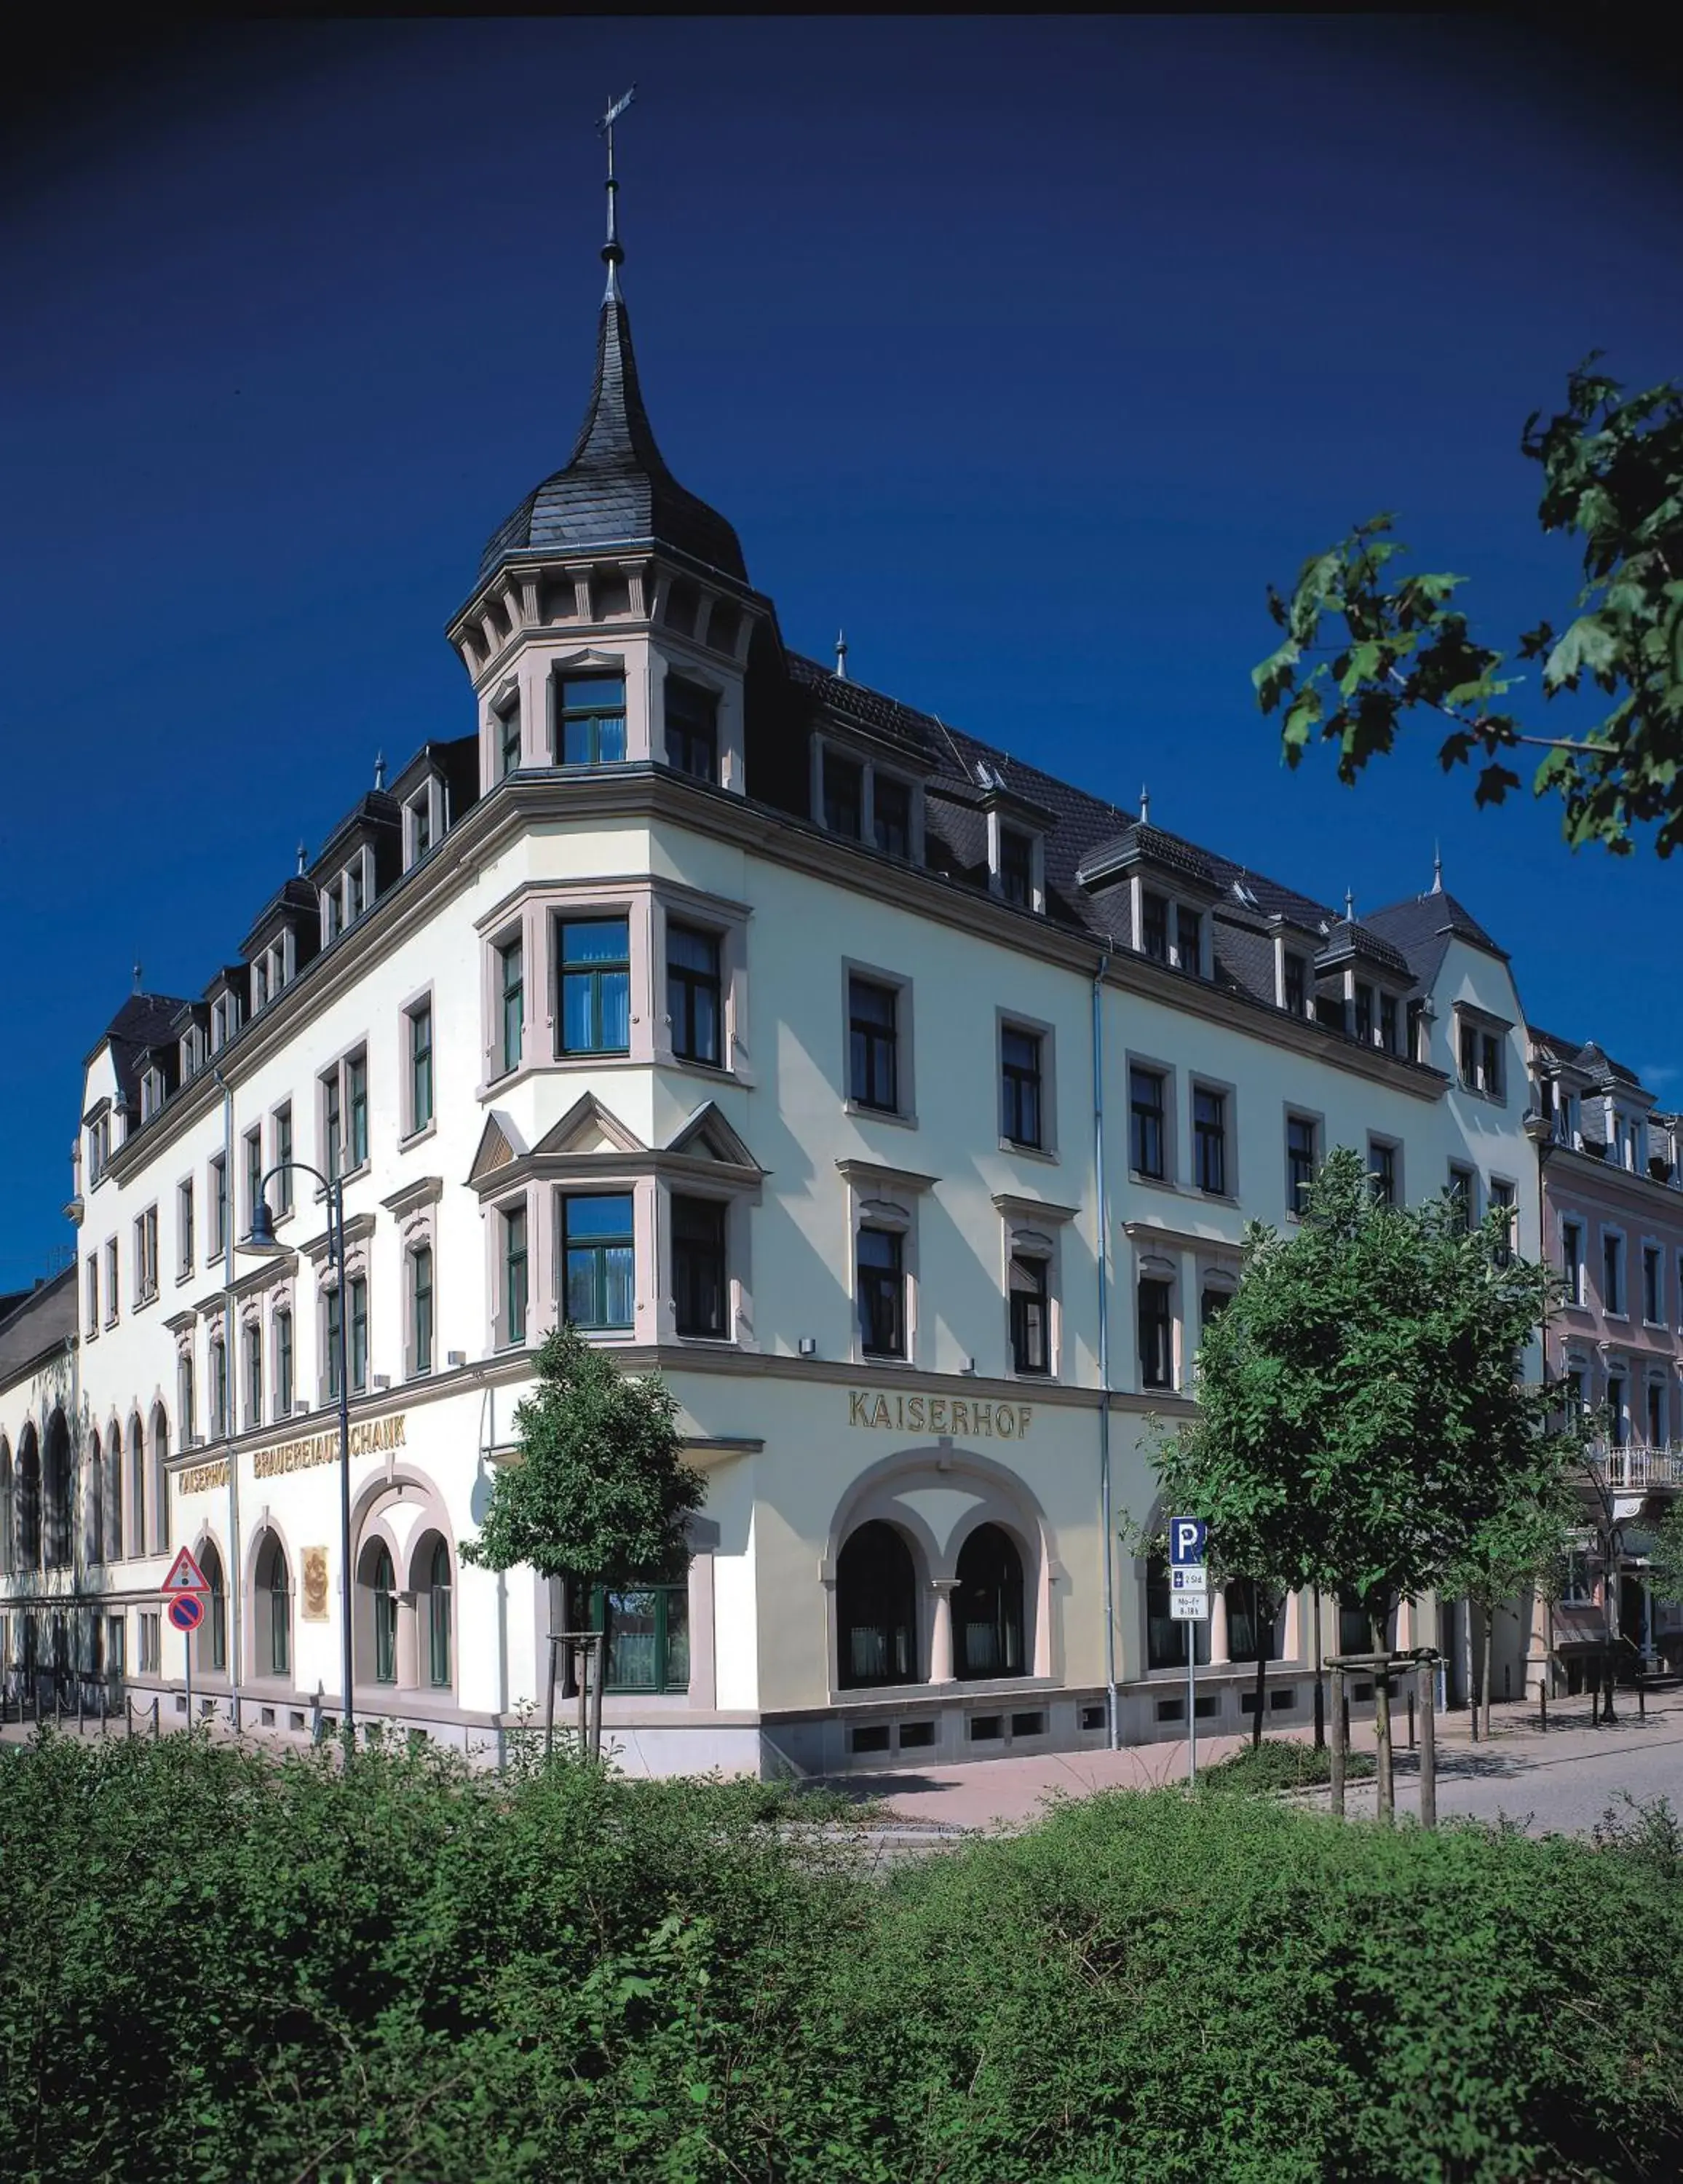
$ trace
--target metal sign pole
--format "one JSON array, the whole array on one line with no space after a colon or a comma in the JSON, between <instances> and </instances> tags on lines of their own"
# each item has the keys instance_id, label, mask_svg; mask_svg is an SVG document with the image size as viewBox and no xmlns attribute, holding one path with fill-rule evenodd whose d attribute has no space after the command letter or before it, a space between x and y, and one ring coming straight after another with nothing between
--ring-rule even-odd
<instances>
[{"instance_id":1,"label":"metal sign pole","mask_svg":"<svg viewBox=\"0 0 1683 2184\"><path fill-rule=\"evenodd\" d=\"M185 1663L185 1685L188 1731L192 1731L193 1725L192 1673L192 1632L184 1632Z\"/></svg>"},{"instance_id":2,"label":"metal sign pole","mask_svg":"<svg viewBox=\"0 0 1683 2184\"><path fill-rule=\"evenodd\" d=\"M1196 1787L1195 1641L1196 1624L1189 1620L1185 1625L1187 1638L1189 1756L1189 1788Z\"/></svg>"}]
</instances>

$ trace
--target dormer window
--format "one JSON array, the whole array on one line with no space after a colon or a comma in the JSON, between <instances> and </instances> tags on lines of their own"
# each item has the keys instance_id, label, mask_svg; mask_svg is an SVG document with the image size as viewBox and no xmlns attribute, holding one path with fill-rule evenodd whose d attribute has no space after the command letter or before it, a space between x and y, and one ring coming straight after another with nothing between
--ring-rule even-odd
<instances>
[{"instance_id":1,"label":"dormer window","mask_svg":"<svg viewBox=\"0 0 1683 2184\"><path fill-rule=\"evenodd\" d=\"M365 875L362 860L359 858L347 871L344 877L345 922L347 927L361 916L365 908Z\"/></svg>"},{"instance_id":2,"label":"dormer window","mask_svg":"<svg viewBox=\"0 0 1683 2184\"><path fill-rule=\"evenodd\" d=\"M162 1069L154 1065L148 1067L141 1078L140 1089L141 1119L144 1124L159 1112L164 1104L165 1095L165 1082Z\"/></svg>"},{"instance_id":3,"label":"dormer window","mask_svg":"<svg viewBox=\"0 0 1683 2184\"><path fill-rule=\"evenodd\" d=\"M1175 967L1197 976L1201 972L1203 920L1196 911L1182 905L1177 906L1175 923Z\"/></svg>"},{"instance_id":4,"label":"dormer window","mask_svg":"<svg viewBox=\"0 0 1683 2184\"><path fill-rule=\"evenodd\" d=\"M696 780L716 783L719 777L718 726L718 699L716 694L670 674L665 682L666 751L668 766Z\"/></svg>"},{"instance_id":5,"label":"dormer window","mask_svg":"<svg viewBox=\"0 0 1683 2184\"><path fill-rule=\"evenodd\" d=\"M1168 958L1168 905L1165 898L1151 890L1144 890L1141 896L1140 947L1143 952L1154 960L1167 964Z\"/></svg>"},{"instance_id":6,"label":"dormer window","mask_svg":"<svg viewBox=\"0 0 1683 2184\"><path fill-rule=\"evenodd\" d=\"M270 968L267 956L260 956L252 966L253 996L254 1014L259 1011L267 1006L270 997Z\"/></svg>"},{"instance_id":7,"label":"dormer window","mask_svg":"<svg viewBox=\"0 0 1683 2184\"><path fill-rule=\"evenodd\" d=\"M557 734L561 763L571 765L595 765L623 762L627 750L625 682L622 676L594 675L563 677L560 681Z\"/></svg>"},{"instance_id":8,"label":"dormer window","mask_svg":"<svg viewBox=\"0 0 1683 2184\"><path fill-rule=\"evenodd\" d=\"M1476 1016L1467 1007L1458 1007L1457 1055L1460 1081L1463 1088L1498 1102L1505 1101L1504 1044L1506 1027L1497 1019Z\"/></svg>"},{"instance_id":9,"label":"dormer window","mask_svg":"<svg viewBox=\"0 0 1683 2184\"><path fill-rule=\"evenodd\" d=\"M822 759L822 807L824 825L829 832L855 840L862 838L863 794L863 766L858 762L836 751L825 749Z\"/></svg>"},{"instance_id":10,"label":"dormer window","mask_svg":"<svg viewBox=\"0 0 1683 2184\"><path fill-rule=\"evenodd\" d=\"M999 887L1002 900L1016 907L1030 908L1034 905L1034 838L1017 828L1000 827L999 837Z\"/></svg>"},{"instance_id":11,"label":"dormer window","mask_svg":"<svg viewBox=\"0 0 1683 2184\"><path fill-rule=\"evenodd\" d=\"M1372 1044L1374 1027L1374 989L1369 983L1357 981L1354 988L1354 1028L1356 1039L1363 1044Z\"/></svg>"},{"instance_id":12,"label":"dormer window","mask_svg":"<svg viewBox=\"0 0 1683 2184\"><path fill-rule=\"evenodd\" d=\"M1284 956L1284 1005L1288 1011L1299 1016L1307 1013L1307 961L1301 955L1288 952Z\"/></svg>"},{"instance_id":13,"label":"dormer window","mask_svg":"<svg viewBox=\"0 0 1683 2184\"><path fill-rule=\"evenodd\" d=\"M212 1003L210 1020L210 1051L214 1055L228 1044L238 1030L240 1022L240 1008L237 994L226 991Z\"/></svg>"},{"instance_id":14,"label":"dormer window","mask_svg":"<svg viewBox=\"0 0 1683 2184\"><path fill-rule=\"evenodd\" d=\"M1398 1001L1395 995L1382 992L1379 997L1379 1043L1384 1050L1393 1055L1398 1054L1399 1022Z\"/></svg>"},{"instance_id":15,"label":"dormer window","mask_svg":"<svg viewBox=\"0 0 1683 2184\"><path fill-rule=\"evenodd\" d=\"M322 897L323 944L330 944L337 938L342 928L342 907L338 889L336 885L324 891Z\"/></svg>"},{"instance_id":16,"label":"dormer window","mask_svg":"<svg viewBox=\"0 0 1683 2184\"><path fill-rule=\"evenodd\" d=\"M432 845L430 788L409 807L411 849L411 861L417 861L426 855Z\"/></svg>"},{"instance_id":17,"label":"dormer window","mask_svg":"<svg viewBox=\"0 0 1683 2184\"><path fill-rule=\"evenodd\" d=\"M194 1023L183 1035L180 1043L180 1066L181 1079L185 1081L198 1072L204 1060L204 1035L201 1028Z\"/></svg>"}]
</instances>

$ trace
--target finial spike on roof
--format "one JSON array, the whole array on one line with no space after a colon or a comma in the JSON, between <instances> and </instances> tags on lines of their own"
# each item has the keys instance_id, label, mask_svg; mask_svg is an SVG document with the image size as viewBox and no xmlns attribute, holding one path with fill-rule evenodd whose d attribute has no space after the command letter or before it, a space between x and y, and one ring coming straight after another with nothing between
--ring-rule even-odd
<instances>
[{"instance_id":1,"label":"finial spike on roof","mask_svg":"<svg viewBox=\"0 0 1683 2184\"><path fill-rule=\"evenodd\" d=\"M304 876L306 871L307 861L306 845L301 838L297 844L296 855L296 866L298 877Z\"/></svg>"},{"instance_id":2,"label":"finial spike on roof","mask_svg":"<svg viewBox=\"0 0 1683 2184\"><path fill-rule=\"evenodd\" d=\"M1353 890L1346 887L1345 900L1345 918L1346 922L1354 922L1354 905Z\"/></svg>"},{"instance_id":3,"label":"finial spike on roof","mask_svg":"<svg viewBox=\"0 0 1683 2184\"><path fill-rule=\"evenodd\" d=\"M616 207L617 184L614 167L614 125L635 98L635 84L627 93L610 105L598 127L605 138L607 161L607 237L600 254L608 269L605 301L618 298L617 268L623 261L624 254L618 236Z\"/></svg>"},{"instance_id":4,"label":"finial spike on roof","mask_svg":"<svg viewBox=\"0 0 1683 2184\"><path fill-rule=\"evenodd\" d=\"M1140 794L1140 823L1147 826L1150 822L1150 798L1148 788L1143 783Z\"/></svg>"},{"instance_id":5,"label":"finial spike on roof","mask_svg":"<svg viewBox=\"0 0 1683 2184\"><path fill-rule=\"evenodd\" d=\"M375 767L374 786L375 791L383 791L385 785L385 761L382 751L377 752Z\"/></svg>"},{"instance_id":6,"label":"finial spike on roof","mask_svg":"<svg viewBox=\"0 0 1683 2184\"><path fill-rule=\"evenodd\" d=\"M1432 894L1441 894L1443 890L1443 870L1440 844L1435 843L1433 887L1431 890Z\"/></svg>"},{"instance_id":7,"label":"finial spike on roof","mask_svg":"<svg viewBox=\"0 0 1683 2184\"><path fill-rule=\"evenodd\" d=\"M846 660L849 648L844 635L844 631L839 630L835 644L835 676L838 680L847 680Z\"/></svg>"},{"instance_id":8,"label":"finial spike on roof","mask_svg":"<svg viewBox=\"0 0 1683 2184\"><path fill-rule=\"evenodd\" d=\"M143 975L142 964L137 961L132 967L133 990L136 994L142 993Z\"/></svg>"}]
</instances>

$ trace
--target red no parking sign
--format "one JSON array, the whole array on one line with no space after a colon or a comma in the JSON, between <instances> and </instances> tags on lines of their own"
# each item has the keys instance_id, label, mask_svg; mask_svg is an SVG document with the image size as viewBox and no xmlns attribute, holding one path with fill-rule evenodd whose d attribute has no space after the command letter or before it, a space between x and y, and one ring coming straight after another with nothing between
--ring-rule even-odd
<instances>
[{"instance_id":1,"label":"red no parking sign","mask_svg":"<svg viewBox=\"0 0 1683 2184\"><path fill-rule=\"evenodd\" d=\"M172 1626L188 1638L203 1623L204 1606L201 1596L210 1590L203 1572L191 1552L184 1546L179 1550L161 1588L167 1600L166 1613ZM186 1647L185 1688L189 1730L192 1723L192 1646Z\"/></svg>"}]
</instances>

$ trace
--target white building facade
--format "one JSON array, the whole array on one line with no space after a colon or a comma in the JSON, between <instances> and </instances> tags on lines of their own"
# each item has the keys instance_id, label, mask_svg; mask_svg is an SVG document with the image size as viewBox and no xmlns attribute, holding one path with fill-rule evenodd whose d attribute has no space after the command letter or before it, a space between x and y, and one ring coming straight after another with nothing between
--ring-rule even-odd
<instances>
[{"instance_id":1,"label":"white building facade","mask_svg":"<svg viewBox=\"0 0 1683 2184\"><path fill-rule=\"evenodd\" d=\"M1234 1287L1244 1222L1290 1223L1301 1188L1333 1145L1355 1145L1399 1201L1460 1187L1473 1212L1506 1198L1527 1252L1541 1243L1524 1019L1506 955L1442 887L1363 918L1326 907L789 652L728 524L672 479L643 410L612 245L594 392L573 457L501 527L449 633L469 677L462 730L365 794L314 861L287 879L197 1000L135 994L88 1058L73 1195L79 1368L61 1390L34 1373L0 1393L6 1662L39 1662L57 1617L73 1663L184 1708L185 1643L160 1617L162 1576L186 1544L214 1581L193 1688L251 1728L298 1735L343 1705L336 1331L343 1313L350 1376L354 1695L359 1718L489 1752L544 1693L548 1635L588 1613L609 1628L608 1732L628 1768L830 1770L1184 1733L1184 1627L1169 1623L1166 1584L1117 1535L1154 1515L1150 1435L1186 1417L1200 1329ZM464 1566L543 1336L565 1312L632 1371L666 1376L707 1490L686 1584L571 1604L533 1576ZM1241 1725L1255 1639L1240 1594L1215 1602L1199 1708L1213 1729ZM1308 1718L1312 1603L1290 1602L1273 1630L1274 1719ZM304 1165L344 1178L344 1295L331 1268L323 1194ZM281 1256L240 1256L259 1184L269 1181Z\"/></svg>"}]
</instances>

